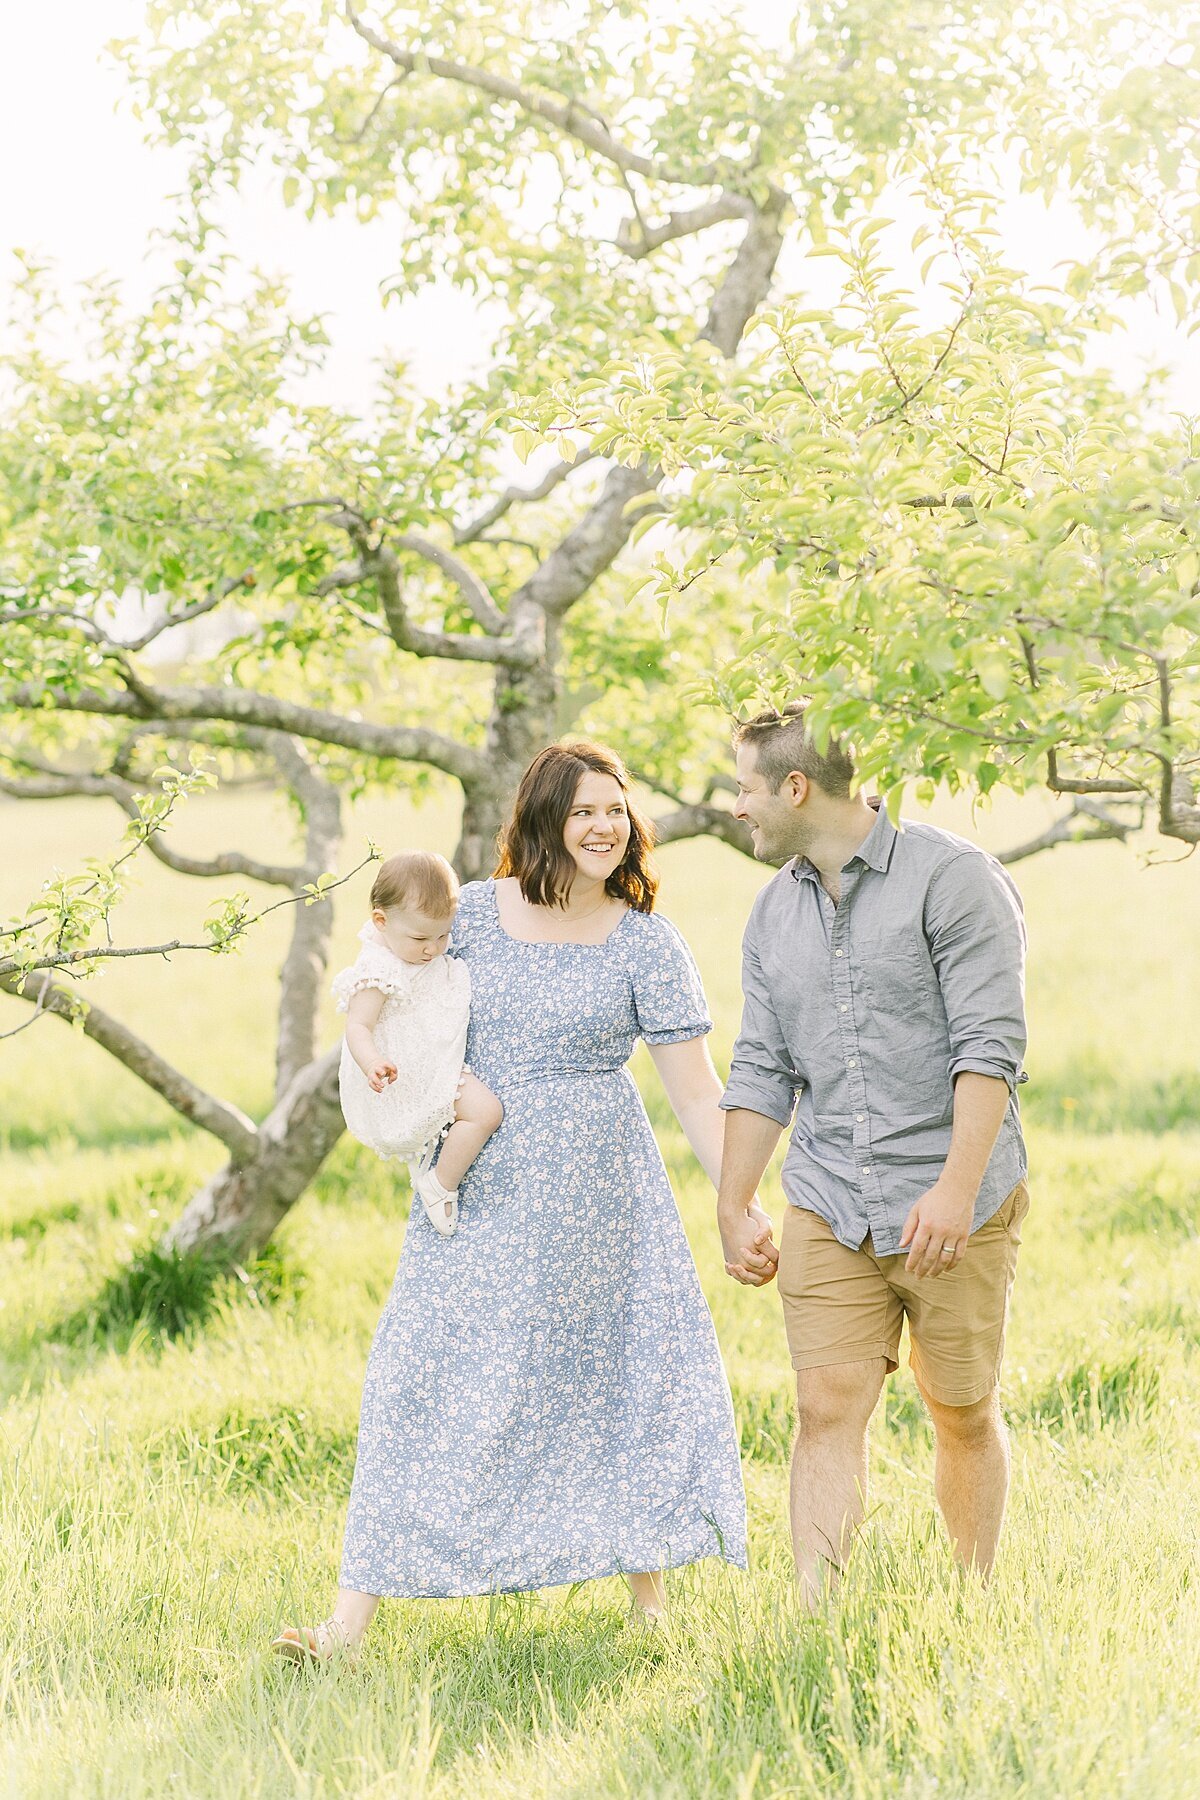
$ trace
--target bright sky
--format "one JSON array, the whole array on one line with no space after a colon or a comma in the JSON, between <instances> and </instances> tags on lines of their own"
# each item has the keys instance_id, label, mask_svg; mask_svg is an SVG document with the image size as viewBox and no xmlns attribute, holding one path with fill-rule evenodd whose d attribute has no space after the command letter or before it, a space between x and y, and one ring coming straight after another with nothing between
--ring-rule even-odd
<instances>
[{"instance_id":1,"label":"bright sky","mask_svg":"<svg viewBox=\"0 0 1200 1800\"><path fill-rule=\"evenodd\" d=\"M131 295L144 296L156 283L146 255L150 234L173 218L169 196L184 186L185 153L146 146L142 126L131 114L123 72L103 50L109 40L137 35L142 17L142 0L54 0L54 4L4 8L4 59L0 69L0 285L9 280L8 253L18 247L53 259L68 282L102 272L119 276ZM395 270L394 220L363 225L348 217L312 221L286 209L265 184L239 202L226 219L231 250L248 264L288 273L298 312L327 312L334 350L316 398L344 404L366 404L372 363L387 350L411 357L423 383L434 389L464 366L464 347L479 339L474 305L453 291L424 294L400 307L380 303L379 284Z\"/></svg>"},{"instance_id":2,"label":"bright sky","mask_svg":"<svg viewBox=\"0 0 1200 1800\"><path fill-rule=\"evenodd\" d=\"M0 289L9 276L8 251L17 246L54 259L67 281L102 272L119 275L132 297L142 297L154 284L146 253L151 231L171 218L169 196L183 184L183 154L147 147L127 104L123 72L103 54L110 38L137 35L142 15L141 0L57 0L52 4L6 7L0 89ZM378 286L395 269L394 220L381 219L366 227L349 217L311 222L286 210L265 184L239 201L227 220L231 248L246 261L289 276L297 310L327 313L334 351L314 397L350 407L367 403L373 361L385 352L403 354L422 384L435 391L465 367L483 336L469 297L439 289L383 309ZM1200 339L1189 341L1147 301L1133 310L1131 331L1104 354L1129 380L1146 362L1173 367L1172 396L1183 411L1200 410ZM1051 280L1055 260L1083 244L1078 223L1065 207L1048 214L1038 202L1022 199L1009 208L1004 222L1010 253L1040 279ZM783 283L796 273L784 265Z\"/></svg>"}]
</instances>

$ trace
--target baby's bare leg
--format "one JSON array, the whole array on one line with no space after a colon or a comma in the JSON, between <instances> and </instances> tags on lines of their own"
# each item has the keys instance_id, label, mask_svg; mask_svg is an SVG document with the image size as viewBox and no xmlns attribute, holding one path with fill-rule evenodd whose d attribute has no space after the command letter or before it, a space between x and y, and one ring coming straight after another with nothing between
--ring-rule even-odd
<instances>
[{"instance_id":1,"label":"baby's bare leg","mask_svg":"<svg viewBox=\"0 0 1200 1800\"><path fill-rule=\"evenodd\" d=\"M447 1190L455 1190L489 1138L499 1127L503 1119L503 1107L495 1095L473 1075L466 1073L456 1104L455 1119L446 1136L434 1170L437 1178Z\"/></svg>"}]
</instances>

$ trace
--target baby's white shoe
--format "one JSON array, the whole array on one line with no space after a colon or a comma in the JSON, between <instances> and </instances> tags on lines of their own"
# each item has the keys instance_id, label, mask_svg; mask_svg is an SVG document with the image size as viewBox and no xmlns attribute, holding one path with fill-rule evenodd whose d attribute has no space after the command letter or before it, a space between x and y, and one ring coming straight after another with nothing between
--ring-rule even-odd
<instances>
[{"instance_id":1,"label":"baby's white shoe","mask_svg":"<svg viewBox=\"0 0 1200 1800\"><path fill-rule=\"evenodd\" d=\"M446 1189L431 1168L416 1170L413 1175L413 1188L420 1200L431 1223L441 1236L448 1237L455 1232L458 1220L458 1191Z\"/></svg>"}]
</instances>

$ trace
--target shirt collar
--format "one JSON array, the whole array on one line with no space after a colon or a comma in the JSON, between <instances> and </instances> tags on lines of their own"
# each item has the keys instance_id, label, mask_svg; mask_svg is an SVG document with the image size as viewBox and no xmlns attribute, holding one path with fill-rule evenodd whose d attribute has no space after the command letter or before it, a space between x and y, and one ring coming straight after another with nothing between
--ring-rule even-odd
<instances>
[{"instance_id":1,"label":"shirt collar","mask_svg":"<svg viewBox=\"0 0 1200 1800\"><path fill-rule=\"evenodd\" d=\"M883 806L876 804L876 816L874 824L863 842L844 866L848 867L857 861L880 873L887 873L898 832ZM792 860L791 873L794 879L818 881L819 877L815 866L804 857L798 857Z\"/></svg>"}]
</instances>

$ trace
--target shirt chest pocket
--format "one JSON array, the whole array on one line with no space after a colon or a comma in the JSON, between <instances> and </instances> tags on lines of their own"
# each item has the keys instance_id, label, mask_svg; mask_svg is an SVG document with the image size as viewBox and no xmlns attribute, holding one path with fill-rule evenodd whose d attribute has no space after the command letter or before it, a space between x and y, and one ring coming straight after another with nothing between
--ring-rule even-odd
<instances>
[{"instance_id":1,"label":"shirt chest pocket","mask_svg":"<svg viewBox=\"0 0 1200 1800\"><path fill-rule=\"evenodd\" d=\"M925 936L917 926L874 931L863 935L853 954L856 987L874 1012L910 1022L915 1028L929 1013L929 1003L937 997L937 981Z\"/></svg>"}]
</instances>

